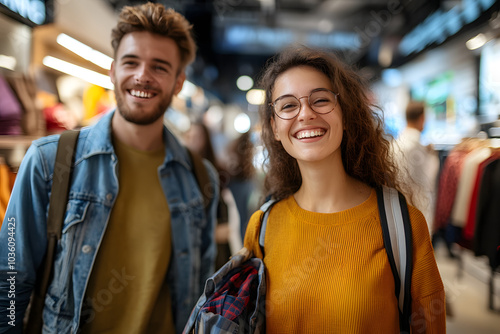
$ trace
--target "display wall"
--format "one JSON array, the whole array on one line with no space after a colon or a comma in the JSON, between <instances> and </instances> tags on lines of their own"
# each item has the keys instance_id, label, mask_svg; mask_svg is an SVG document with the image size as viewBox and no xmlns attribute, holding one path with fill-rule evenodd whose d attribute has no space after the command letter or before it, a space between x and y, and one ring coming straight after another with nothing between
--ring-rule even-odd
<instances>
[{"instance_id":1,"label":"display wall","mask_svg":"<svg viewBox=\"0 0 500 334\"><path fill-rule=\"evenodd\" d=\"M2 32L0 35L0 67L5 71L7 70L21 72L27 72L29 68L30 62L32 28L16 21L6 15L0 14L0 31Z\"/></svg>"},{"instance_id":2,"label":"display wall","mask_svg":"<svg viewBox=\"0 0 500 334\"><path fill-rule=\"evenodd\" d=\"M453 39L438 47L423 53L410 62L396 69L389 69L394 73L384 76L372 86L377 102L383 109L388 132L396 138L406 124L404 114L406 106L410 99L420 100L426 103L426 123L422 138L424 144L431 143L435 145L453 145L457 143L464 137L476 135L479 130L478 107L477 99L478 93L478 53L466 48L465 43L470 37L476 35L476 30Z\"/></svg>"},{"instance_id":3,"label":"display wall","mask_svg":"<svg viewBox=\"0 0 500 334\"><path fill-rule=\"evenodd\" d=\"M479 75L479 113L482 121L487 122L498 120L500 115L500 40L496 39L490 41L482 48L481 53Z\"/></svg>"}]
</instances>

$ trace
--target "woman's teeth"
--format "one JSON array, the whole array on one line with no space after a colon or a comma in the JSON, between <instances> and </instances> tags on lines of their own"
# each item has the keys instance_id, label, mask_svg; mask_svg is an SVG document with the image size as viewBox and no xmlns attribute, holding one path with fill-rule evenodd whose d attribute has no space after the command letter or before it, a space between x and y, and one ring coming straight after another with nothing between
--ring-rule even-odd
<instances>
[{"instance_id":1,"label":"woman's teeth","mask_svg":"<svg viewBox=\"0 0 500 334\"><path fill-rule=\"evenodd\" d=\"M323 135L325 132L322 130L315 130L311 131L303 131L299 132L296 136L298 140L299 139L315 137Z\"/></svg>"}]
</instances>

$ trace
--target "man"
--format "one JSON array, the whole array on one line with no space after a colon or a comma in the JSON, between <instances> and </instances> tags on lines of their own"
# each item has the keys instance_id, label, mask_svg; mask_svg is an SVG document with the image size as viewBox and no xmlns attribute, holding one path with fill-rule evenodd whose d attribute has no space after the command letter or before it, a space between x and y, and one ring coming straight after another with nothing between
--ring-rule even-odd
<instances>
[{"instance_id":1,"label":"man","mask_svg":"<svg viewBox=\"0 0 500 334\"><path fill-rule=\"evenodd\" d=\"M411 194L412 204L418 208L424 215L428 224L429 230L431 233L433 220L435 204L436 180L439 167L439 160L433 149L429 146L425 146L420 143L421 134L424 128L425 120L425 111L424 104L420 102L412 101L407 105L406 112L406 116L407 126L399 136L394 146L395 157L404 178L403 184L407 185Z\"/></svg>"},{"instance_id":2,"label":"man","mask_svg":"<svg viewBox=\"0 0 500 334\"><path fill-rule=\"evenodd\" d=\"M212 272L215 255L214 230L217 202L213 199L206 211L187 152L163 125L163 116L174 95L180 92L185 78L184 69L194 59L196 48L191 35L191 27L183 16L158 4L149 3L123 9L116 27L112 33L114 61L110 71L117 102L116 110L107 114L94 126L82 129L75 153L75 162L61 239L56 251L53 278L48 290L43 316L45 332L54 333L128 333L181 332L195 303L200 296L205 280ZM6 227L0 231L0 332L21 332L23 318L35 281L35 275L46 249L46 221L58 136L51 136L35 141L28 151L20 168L5 219L16 222L15 241L16 276L15 281L15 326L8 324L9 286L7 272L8 236ZM216 172L210 164L205 163L214 189L218 189Z\"/></svg>"}]
</instances>

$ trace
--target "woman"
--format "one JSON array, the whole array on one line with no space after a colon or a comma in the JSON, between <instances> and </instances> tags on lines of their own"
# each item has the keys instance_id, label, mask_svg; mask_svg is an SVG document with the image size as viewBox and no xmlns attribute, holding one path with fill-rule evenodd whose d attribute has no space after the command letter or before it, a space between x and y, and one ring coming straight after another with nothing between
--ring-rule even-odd
<instances>
[{"instance_id":1,"label":"woman","mask_svg":"<svg viewBox=\"0 0 500 334\"><path fill-rule=\"evenodd\" d=\"M390 158L390 144L384 137L381 118L372 109L366 94L367 90L358 76L330 54L306 48L286 50L269 62L261 80L261 86L266 90L266 101L261 110L263 140L268 153L268 171L265 182L266 192L279 201L271 209L267 225L264 258L259 246L258 239L262 211L258 211L251 217L245 238L245 247L258 257L263 257L267 272L266 327L268 333L399 333L398 308L394 280L384 247L375 189L384 185L399 189L395 165ZM434 257L425 219L415 207L409 206L413 242L412 309L411 324L413 333L445 333L444 289Z\"/></svg>"},{"instance_id":2,"label":"woman","mask_svg":"<svg viewBox=\"0 0 500 334\"><path fill-rule=\"evenodd\" d=\"M242 239L240 231L240 219L236 203L231 191L227 186L229 178L227 174L220 166L217 160L213 146L209 129L201 122L194 122L184 135L184 144L192 151L211 162L219 173L220 196L217 211L217 224L215 232L215 238L217 245L217 255L215 261L215 269L219 269L223 264L227 262L231 255L239 250L242 246Z\"/></svg>"},{"instance_id":3,"label":"woman","mask_svg":"<svg viewBox=\"0 0 500 334\"><path fill-rule=\"evenodd\" d=\"M254 193L257 193L256 184L257 177L253 162L254 156L254 145L252 141L250 132L246 132L235 139L228 145L227 154L226 170L229 176L228 188L230 189L235 199L240 218L240 230L241 240L243 240L246 231L247 223L251 215L256 208L253 202Z\"/></svg>"}]
</instances>

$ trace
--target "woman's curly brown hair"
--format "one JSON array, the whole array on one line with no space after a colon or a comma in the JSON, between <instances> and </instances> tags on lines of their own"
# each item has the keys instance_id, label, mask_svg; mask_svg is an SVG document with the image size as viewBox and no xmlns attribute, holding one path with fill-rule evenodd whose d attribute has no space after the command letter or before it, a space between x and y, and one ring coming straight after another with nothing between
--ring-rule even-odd
<instances>
[{"instance_id":1,"label":"woman's curly brown hair","mask_svg":"<svg viewBox=\"0 0 500 334\"><path fill-rule=\"evenodd\" d=\"M192 25L188 22L184 16L170 8L166 8L161 4L147 3L142 5L132 6L125 6L121 11L117 25L112 31L112 46L115 54L124 35L137 31L145 31L170 38L176 43L179 49L180 57L180 69L184 69L189 64L194 61L196 53L196 45L192 33Z\"/></svg>"},{"instance_id":2,"label":"woman's curly brown hair","mask_svg":"<svg viewBox=\"0 0 500 334\"><path fill-rule=\"evenodd\" d=\"M265 102L260 109L260 113L262 124L262 139L267 152L266 160L267 164L267 173L264 186L267 195L271 195L278 200L285 198L293 194L300 188L302 181L297 161L285 151L280 141L275 139L270 119L276 117L270 105L275 82L280 75L289 69L299 66L308 66L314 68L323 73L330 79L334 93L338 93L338 102L341 106L344 130L341 146L343 165L347 174L373 187L385 185L401 190L397 178L397 168L391 157L391 145L384 132L382 115L377 112L377 108L371 104L367 95L368 90L360 76L337 58L333 54L301 46L288 48L268 61L260 80L260 87L265 90Z\"/></svg>"}]
</instances>

